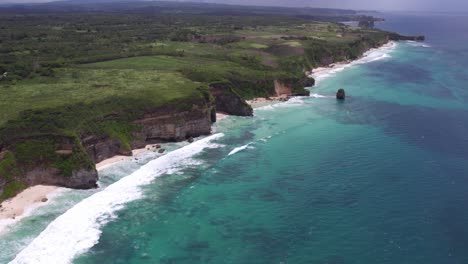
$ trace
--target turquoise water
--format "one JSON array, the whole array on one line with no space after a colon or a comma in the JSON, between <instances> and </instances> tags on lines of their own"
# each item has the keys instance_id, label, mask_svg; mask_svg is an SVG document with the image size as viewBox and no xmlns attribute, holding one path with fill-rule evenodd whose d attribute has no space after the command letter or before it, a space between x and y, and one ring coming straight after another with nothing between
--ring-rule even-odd
<instances>
[{"instance_id":1,"label":"turquoise water","mask_svg":"<svg viewBox=\"0 0 468 264\"><path fill-rule=\"evenodd\" d=\"M375 52L359 63L335 73L323 74L311 97L294 99L289 102L257 109L254 118L232 117L221 121L214 127L216 136L196 142L190 149L174 143L174 148L182 147L165 160L150 154L138 164L131 160L102 172L103 187L110 185L106 195L92 196L96 191L70 192L56 199L57 209L40 209L38 214L24 220L6 237L17 240L19 244L1 257L0 261L8 262L25 247L15 263L52 263L48 259L66 260L77 253L72 263L298 263L331 264L418 263L451 264L468 263L468 172L468 90L468 48L461 44L468 39L467 17L390 14L383 27L408 33L424 33L429 37L425 45L407 42ZM33 239L55 218L75 204L87 196L90 204L67 221L57 221L32 243ZM333 96L338 88L344 88L348 96L345 102L337 102ZM141 182L139 187L121 181L111 185L119 179ZM2 249L6 242L5 235L0 242ZM64 241L73 246L60 248ZM460 33L451 38L455 29ZM101 203L103 207L91 206Z\"/></svg>"}]
</instances>

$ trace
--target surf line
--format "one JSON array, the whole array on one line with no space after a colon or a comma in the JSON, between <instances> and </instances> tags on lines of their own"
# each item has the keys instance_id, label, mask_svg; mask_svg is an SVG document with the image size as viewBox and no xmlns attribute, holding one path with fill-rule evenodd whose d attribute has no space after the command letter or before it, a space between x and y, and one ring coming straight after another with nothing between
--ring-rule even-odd
<instances>
[{"instance_id":1,"label":"surf line","mask_svg":"<svg viewBox=\"0 0 468 264\"><path fill-rule=\"evenodd\" d=\"M11 264L40 263L71 263L75 257L87 251L92 247L97 244L102 232L101 228L108 222L116 217L115 212L123 208L126 203L139 199L143 194L140 187L151 183L156 177L179 170L196 163L192 157L207 148L216 148L221 146L210 142L225 136L221 132L199 140L189 145L171 152L146 164L136 171L101 191L83 200L56 219L37 237L23 250L18 254Z\"/></svg>"}]
</instances>

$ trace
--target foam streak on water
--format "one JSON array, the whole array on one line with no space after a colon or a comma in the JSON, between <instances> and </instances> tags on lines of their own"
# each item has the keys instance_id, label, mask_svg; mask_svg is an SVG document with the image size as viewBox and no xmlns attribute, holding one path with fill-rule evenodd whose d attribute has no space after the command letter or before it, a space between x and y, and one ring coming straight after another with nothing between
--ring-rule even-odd
<instances>
[{"instance_id":1,"label":"foam streak on water","mask_svg":"<svg viewBox=\"0 0 468 264\"><path fill-rule=\"evenodd\" d=\"M210 144L211 141L224 136L220 133L200 140L192 144L172 152L148 163L132 174L111 185L101 192L97 193L82 201L52 222L30 245L17 255L11 263L56 263L70 263L74 257L88 250L97 243L101 234L101 228L115 216L115 212L122 208L124 204L142 197L141 186L148 184L157 177L166 173L172 172L194 163L191 157L199 153L204 149L219 147L219 145Z\"/></svg>"},{"instance_id":2,"label":"foam streak on water","mask_svg":"<svg viewBox=\"0 0 468 264\"><path fill-rule=\"evenodd\" d=\"M244 146L238 147L232 150L228 155L229 156L230 156L236 153L246 149L249 148L250 144L253 144L251 143L245 145Z\"/></svg>"}]
</instances>

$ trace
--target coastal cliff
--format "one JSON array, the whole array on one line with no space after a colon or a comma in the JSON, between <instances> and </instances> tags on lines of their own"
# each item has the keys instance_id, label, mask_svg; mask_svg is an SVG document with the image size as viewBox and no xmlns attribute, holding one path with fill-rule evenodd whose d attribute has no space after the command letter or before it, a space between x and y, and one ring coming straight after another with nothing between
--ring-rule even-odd
<instances>
[{"instance_id":1,"label":"coastal cliff","mask_svg":"<svg viewBox=\"0 0 468 264\"><path fill-rule=\"evenodd\" d=\"M179 112L167 107L163 107L146 113L140 118L131 122L137 127L131 133L131 140L127 142L124 140L107 136L86 135L81 141L87 153L93 162L97 163L117 155L132 156L132 149L144 148L147 144L182 141L194 137L211 134L211 124L216 121L214 112L215 110L214 106L209 105L193 105L190 111L183 111Z\"/></svg>"},{"instance_id":2,"label":"coastal cliff","mask_svg":"<svg viewBox=\"0 0 468 264\"><path fill-rule=\"evenodd\" d=\"M216 111L239 116L253 116L253 109L245 100L235 92L236 86L229 82L211 83L209 90L202 89L197 99L176 102L158 107L134 112L143 114L129 116L125 109L104 113L65 133L60 128L66 124L56 124L50 128L49 113L57 113L56 109L45 111L30 111L23 114L21 119L9 123L0 130L2 137L2 146L0 158L0 201L11 197L27 187L37 185L50 185L80 189L97 188L98 175L94 164L117 155L132 156L132 149L144 148L147 144L180 141L211 133L211 126L216 120ZM276 96L309 95L308 91L304 89L305 79L310 84L312 79L304 78L300 79L290 78L252 83L240 82L236 84L243 88L249 85L260 87L266 90L265 96ZM25 120L36 120L35 126L17 133Z\"/></svg>"},{"instance_id":3,"label":"coastal cliff","mask_svg":"<svg viewBox=\"0 0 468 264\"><path fill-rule=\"evenodd\" d=\"M286 97L293 96L310 96L310 91L303 88L312 86L316 83L313 78L305 77L304 78L298 79L294 78L280 79L274 81L275 95L279 97L286 96Z\"/></svg>"},{"instance_id":4,"label":"coastal cliff","mask_svg":"<svg viewBox=\"0 0 468 264\"><path fill-rule=\"evenodd\" d=\"M151 143L180 141L193 137L210 134L212 122L215 122L215 109L213 99L205 96L200 100L186 102L187 106L183 108L174 108L169 105L156 108L146 112L133 120L127 120L129 129L122 133L121 128L114 126L112 131L106 130L107 125L111 122L122 122L123 117L116 114L106 116L93 121L96 127L101 127L98 131L107 131L107 133L92 133L84 129L77 130L75 136L61 135L55 134L51 131L28 137L11 137L9 141L4 142L0 151L0 201L16 195L20 191L30 186L39 185L51 185L79 189L97 188L98 174L95 168L96 163L116 155L131 155L131 149L141 148Z\"/></svg>"},{"instance_id":5,"label":"coastal cliff","mask_svg":"<svg viewBox=\"0 0 468 264\"><path fill-rule=\"evenodd\" d=\"M244 116L253 116L253 111L252 107L248 104L234 91L231 83L227 82L220 82L216 83L212 83L210 86L210 90L211 94L215 97L216 107L216 111L227 114L231 115Z\"/></svg>"}]
</instances>

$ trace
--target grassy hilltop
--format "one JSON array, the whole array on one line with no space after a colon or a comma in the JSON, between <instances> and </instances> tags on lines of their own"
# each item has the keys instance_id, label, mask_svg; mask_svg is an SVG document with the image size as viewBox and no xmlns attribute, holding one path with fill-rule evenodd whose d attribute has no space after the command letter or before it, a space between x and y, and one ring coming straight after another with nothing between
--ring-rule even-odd
<instances>
[{"instance_id":1,"label":"grassy hilltop","mask_svg":"<svg viewBox=\"0 0 468 264\"><path fill-rule=\"evenodd\" d=\"M0 156L0 180L8 182L0 200L11 196L24 187L21 178L29 164L47 161L66 175L83 165L94 166L82 148L74 150L72 156L65 158L54 152L52 136L66 136L76 141L78 146L83 135L95 134L118 139L128 151L133 132L139 128L131 122L147 112L160 107L169 107L175 112L189 109L200 100L214 101L209 92L209 86L223 84L232 93L244 99L273 96L275 92L273 82L279 80L292 86L294 91L300 93L306 84L304 73L314 67L348 59L355 59L369 48L379 46L387 41L388 33L376 30L349 27L334 21L360 19L354 12L316 11L315 15L296 14L290 9L247 9L243 8L231 9L221 5L209 5L205 8L164 3L159 7L152 2L148 8L137 5L131 11L120 5L108 9L98 5L97 12L57 5L54 13L42 12L40 8L27 12L27 8L19 9L16 14L11 14L12 7L0 9L0 76L0 143L0 153L5 145L14 150Z\"/></svg>"}]
</instances>

